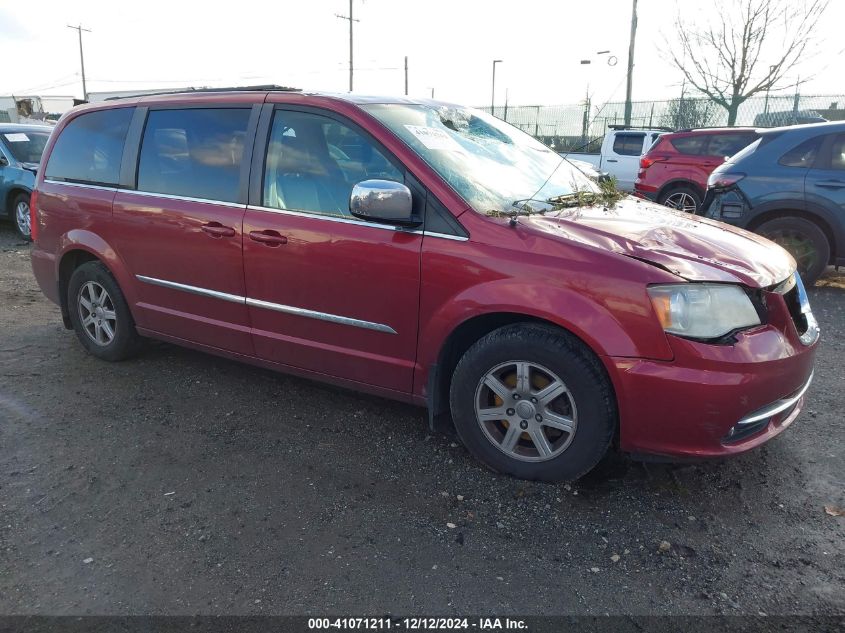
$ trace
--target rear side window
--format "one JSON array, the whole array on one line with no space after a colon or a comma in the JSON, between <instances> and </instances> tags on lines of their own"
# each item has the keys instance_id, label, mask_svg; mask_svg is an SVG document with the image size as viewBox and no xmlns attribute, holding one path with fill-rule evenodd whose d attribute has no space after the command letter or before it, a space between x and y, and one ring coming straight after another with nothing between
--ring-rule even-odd
<instances>
[{"instance_id":1,"label":"rear side window","mask_svg":"<svg viewBox=\"0 0 845 633\"><path fill-rule=\"evenodd\" d=\"M780 165L791 167L808 168L812 167L818 154L822 143L823 137L818 137L804 141L787 152L778 161Z\"/></svg>"},{"instance_id":2,"label":"rear side window","mask_svg":"<svg viewBox=\"0 0 845 633\"><path fill-rule=\"evenodd\" d=\"M756 139L756 135L752 134L717 134L710 136L707 148L707 154L714 156L721 156L725 157L730 156L738 152Z\"/></svg>"},{"instance_id":3,"label":"rear side window","mask_svg":"<svg viewBox=\"0 0 845 633\"><path fill-rule=\"evenodd\" d=\"M670 142L671 144L679 153L687 155L700 155L705 151L704 149L706 140L704 136L698 135L700 136L691 136L674 138Z\"/></svg>"},{"instance_id":4,"label":"rear side window","mask_svg":"<svg viewBox=\"0 0 845 633\"><path fill-rule=\"evenodd\" d=\"M48 179L108 186L116 186L119 181L119 175L124 143L134 108L118 108L82 114L70 121L60 134L51 152L45 174Z\"/></svg>"},{"instance_id":5,"label":"rear side window","mask_svg":"<svg viewBox=\"0 0 845 633\"><path fill-rule=\"evenodd\" d=\"M613 152L620 155L641 156L643 149L643 145L645 134L617 134L614 140L613 148Z\"/></svg>"},{"instance_id":6,"label":"rear side window","mask_svg":"<svg viewBox=\"0 0 845 633\"><path fill-rule=\"evenodd\" d=\"M137 189L141 191L228 202L237 202L241 167L250 109L209 108L205 109L150 110L144 131L139 160Z\"/></svg>"}]
</instances>

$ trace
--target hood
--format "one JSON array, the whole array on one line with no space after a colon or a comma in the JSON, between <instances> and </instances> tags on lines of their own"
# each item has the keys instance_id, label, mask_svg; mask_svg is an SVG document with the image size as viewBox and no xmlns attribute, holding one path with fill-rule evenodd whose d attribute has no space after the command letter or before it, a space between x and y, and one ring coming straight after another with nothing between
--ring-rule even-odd
<instances>
[{"instance_id":1,"label":"hood","mask_svg":"<svg viewBox=\"0 0 845 633\"><path fill-rule=\"evenodd\" d=\"M796 262L785 250L762 237L723 223L695 216L631 197L627 197L612 207L580 207L520 218L520 223L547 234L638 259L665 269L689 281L738 282L750 287L767 287L784 280L796 270Z\"/></svg>"},{"instance_id":2,"label":"hood","mask_svg":"<svg viewBox=\"0 0 845 633\"><path fill-rule=\"evenodd\" d=\"M26 162L21 162L20 165L23 169L36 173L40 166L40 163Z\"/></svg>"}]
</instances>

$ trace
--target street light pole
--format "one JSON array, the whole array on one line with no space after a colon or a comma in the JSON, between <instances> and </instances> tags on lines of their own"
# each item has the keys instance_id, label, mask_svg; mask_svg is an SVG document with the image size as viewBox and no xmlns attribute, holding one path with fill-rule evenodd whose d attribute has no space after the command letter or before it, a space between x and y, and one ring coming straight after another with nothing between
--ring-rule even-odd
<instances>
[{"instance_id":1,"label":"street light pole","mask_svg":"<svg viewBox=\"0 0 845 633\"><path fill-rule=\"evenodd\" d=\"M637 26L637 0L632 0L632 11L630 35L628 56L626 96L624 118L624 122L627 127L631 124L632 106L632 85L634 61L635 42Z\"/></svg>"},{"instance_id":2,"label":"street light pole","mask_svg":"<svg viewBox=\"0 0 845 633\"><path fill-rule=\"evenodd\" d=\"M87 102L88 98L85 73L84 60L82 41L82 31L91 32L90 29L85 29L79 24L78 26L66 25L70 28L78 31L80 60L81 66L81 74L83 93L83 100Z\"/></svg>"},{"instance_id":3,"label":"street light pole","mask_svg":"<svg viewBox=\"0 0 845 633\"><path fill-rule=\"evenodd\" d=\"M492 77L492 83L491 106L491 116L494 115L495 90L496 65L504 60L498 60L493 60Z\"/></svg>"}]
</instances>

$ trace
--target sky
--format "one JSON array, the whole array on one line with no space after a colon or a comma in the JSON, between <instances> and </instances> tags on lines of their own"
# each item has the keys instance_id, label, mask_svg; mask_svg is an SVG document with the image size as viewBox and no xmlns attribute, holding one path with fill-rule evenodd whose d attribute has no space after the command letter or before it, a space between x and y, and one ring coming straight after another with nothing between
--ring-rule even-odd
<instances>
[{"instance_id":1,"label":"sky","mask_svg":"<svg viewBox=\"0 0 845 633\"><path fill-rule=\"evenodd\" d=\"M0 94L82 95L77 32L66 27L80 23L92 32L83 34L88 92L172 87L276 84L337 92L348 90L348 22L335 16L348 14L349 0L275 0L271 2L195 2L191 0L40 0L35 3L0 0ZM496 104L503 105L506 95L510 104L566 104L580 102L589 89L594 103L623 100L632 0L487 0L354 0L355 92L371 94L402 94L404 90L404 56L409 58L409 95L429 96L433 88L436 98L471 105L490 104L492 60L501 59L496 76ZM634 100L665 99L681 95L681 75L665 60L665 42L673 39L676 11L695 22L714 18L714 0L640 0L633 91ZM819 54L804 65L803 74L815 77L801 88L803 94L840 94L845 92L845 68L841 27L845 20L845 0L833 0L819 29ZM618 60L614 67L606 63L610 55L597 55L606 49Z\"/></svg>"}]
</instances>

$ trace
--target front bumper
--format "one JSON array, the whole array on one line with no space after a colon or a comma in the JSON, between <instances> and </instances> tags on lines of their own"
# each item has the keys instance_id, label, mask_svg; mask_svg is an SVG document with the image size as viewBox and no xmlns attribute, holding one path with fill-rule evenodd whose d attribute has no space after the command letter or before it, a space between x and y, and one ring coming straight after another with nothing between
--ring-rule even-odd
<instances>
[{"instance_id":1,"label":"front bumper","mask_svg":"<svg viewBox=\"0 0 845 633\"><path fill-rule=\"evenodd\" d=\"M803 345L785 303L778 294L769 301L769 323L737 334L733 345L712 345L669 336L674 355L672 362L625 358L609 358L618 401L620 418L620 448L626 452L675 458L709 458L741 453L767 441L787 428L798 416L804 404L806 390L812 377L816 343Z\"/></svg>"}]
</instances>

